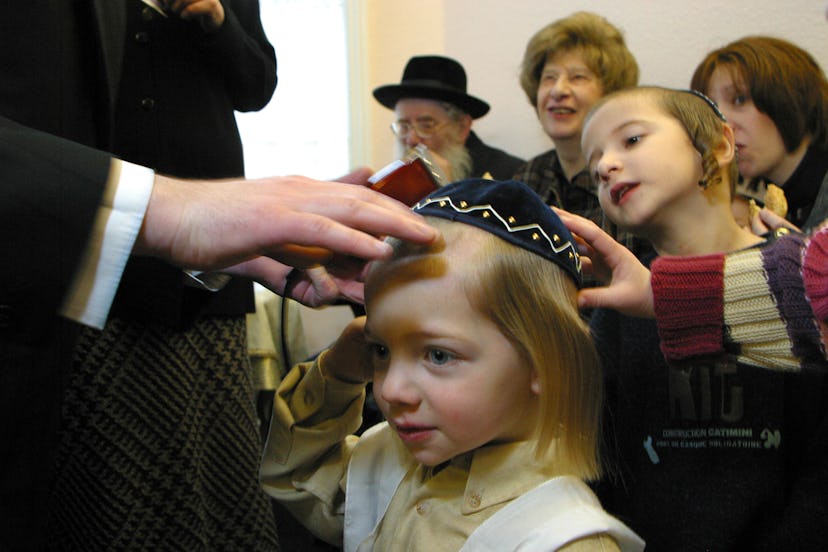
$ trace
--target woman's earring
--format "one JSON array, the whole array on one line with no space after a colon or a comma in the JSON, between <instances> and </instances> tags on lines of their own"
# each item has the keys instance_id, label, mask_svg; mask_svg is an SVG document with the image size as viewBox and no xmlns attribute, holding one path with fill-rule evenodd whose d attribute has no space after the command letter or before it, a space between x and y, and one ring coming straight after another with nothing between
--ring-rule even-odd
<instances>
[{"instance_id":1,"label":"woman's earring","mask_svg":"<svg viewBox=\"0 0 828 552\"><path fill-rule=\"evenodd\" d=\"M699 187L703 190L706 190L709 186L709 182L706 178L701 180L698 183Z\"/></svg>"}]
</instances>

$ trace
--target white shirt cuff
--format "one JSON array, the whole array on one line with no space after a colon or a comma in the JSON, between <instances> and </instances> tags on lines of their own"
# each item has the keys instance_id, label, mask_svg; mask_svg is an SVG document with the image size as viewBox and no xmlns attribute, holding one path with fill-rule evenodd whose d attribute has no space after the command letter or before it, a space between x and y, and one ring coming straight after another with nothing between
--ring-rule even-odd
<instances>
[{"instance_id":1,"label":"white shirt cuff","mask_svg":"<svg viewBox=\"0 0 828 552\"><path fill-rule=\"evenodd\" d=\"M141 227L152 190L155 175L151 169L119 160L113 158L107 188L104 194L89 240L86 251L60 312L65 317L96 328L103 328L116 293L123 272Z\"/></svg>"}]
</instances>

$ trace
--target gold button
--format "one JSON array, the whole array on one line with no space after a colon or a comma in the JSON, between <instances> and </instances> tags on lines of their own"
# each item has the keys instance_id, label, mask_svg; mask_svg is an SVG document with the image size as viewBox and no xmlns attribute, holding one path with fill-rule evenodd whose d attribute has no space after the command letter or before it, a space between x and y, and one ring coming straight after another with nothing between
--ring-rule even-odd
<instances>
[{"instance_id":1,"label":"gold button","mask_svg":"<svg viewBox=\"0 0 828 552\"><path fill-rule=\"evenodd\" d=\"M466 201L461 201L459 205L460 205L461 208L464 208L468 205Z\"/></svg>"},{"instance_id":2,"label":"gold button","mask_svg":"<svg viewBox=\"0 0 828 552\"><path fill-rule=\"evenodd\" d=\"M553 242L557 244L560 240L560 239L559 235L555 234L553 236Z\"/></svg>"},{"instance_id":3,"label":"gold button","mask_svg":"<svg viewBox=\"0 0 828 552\"><path fill-rule=\"evenodd\" d=\"M511 217L508 217L508 221L510 224L514 224L516 221L516 220L513 216L509 216Z\"/></svg>"},{"instance_id":4,"label":"gold button","mask_svg":"<svg viewBox=\"0 0 828 552\"><path fill-rule=\"evenodd\" d=\"M490 213L488 211L484 211L482 215L483 218L488 218L490 217Z\"/></svg>"},{"instance_id":5,"label":"gold button","mask_svg":"<svg viewBox=\"0 0 828 552\"><path fill-rule=\"evenodd\" d=\"M480 505L482 500L480 495L478 493L474 493L469 496L468 501L469 506L473 508L478 508Z\"/></svg>"},{"instance_id":6,"label":"gold button","mask_svg":"<svg viewBox=\"0 0 828 552\"><path fill-rule=\"evenodd\" d=\"M539 234L535 232L535 233L532 234L531 238L536 241L539 240L540 236Z\"/></svg>"}]
</instances>

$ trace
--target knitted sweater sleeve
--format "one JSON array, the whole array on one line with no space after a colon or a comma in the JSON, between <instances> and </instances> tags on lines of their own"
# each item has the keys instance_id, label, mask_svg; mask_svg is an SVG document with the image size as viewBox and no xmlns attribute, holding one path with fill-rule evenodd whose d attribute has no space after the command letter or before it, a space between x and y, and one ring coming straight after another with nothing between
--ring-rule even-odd
<instances>
[{"instance_id":1,"label":"knitted sweater sleeve","mask_svg":"<svg viewBox=\"0 0 828 552\"><path fill-rule=\"evenodd\" d=\"M696 257L661 257L652 264L652 283L657 323L663 352L668 360L680 360L701 355L732 354L741 362L780 370L825 369L828 305L828 229L821 229L808 240L796 233L784 236L761 247L731 253Z\"/></svg>"},{"instance_id":2,"label":"knitted sweater sleeve","mask_svg":"<svg viewBox=\"0 0 828 552\"><path fill-rule=\"evenodd\" d=\"M724 325L722 308L723 274L724 259L721 254L701 257L657 257L651 266L655 313L663 354L669 359L680 359L708 354L720 353L724 347Z\"/></svg>"},{"instance_id":3,"label":"knitted sweater sleeve","mask_svg":"<svg viewBox=\"0 0 828 552\"><path fill-rule=\"evenodd\" d=\"M817 319L822 325L823 333L828 322L828 221L814 233L804 250L802 265L802 273L806 291Z\"/></svg>"}]
</instances>

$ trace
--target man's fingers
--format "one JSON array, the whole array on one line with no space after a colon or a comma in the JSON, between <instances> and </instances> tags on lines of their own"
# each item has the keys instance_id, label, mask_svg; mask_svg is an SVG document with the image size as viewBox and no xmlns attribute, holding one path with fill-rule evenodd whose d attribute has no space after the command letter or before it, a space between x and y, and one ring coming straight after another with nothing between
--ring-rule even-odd
<instances>
[{"instance_id":1,"label":"man's fingers","mask_svg":"<svg viewBox=\"0 0 828 552\"><path fill-rule=\"evenodd\" d=\"M392 248L379 237L389 235L405 240L421 243L429 243L435 240L439 234L435 229L429 226L419 217L390 213L378 206L367 204L356 205L357 211L350 211L346 208L327 208L325 213L301 212L286 213L274 216L273 224L277 234L272 237L269 233L269 221L260 230L265 233L262 238L265 242L271 238L275 246L280 247L284 240L299 246L324 248L338 254L350 255L366 260L383 258L390 254Z\"/></svg>"},{"instance_id":2,"label":"man's fingers","mask_svg":"<svg viewBox=\"0 0 828 552\"><path fill-rule=\"evenodd\" d=\"M374 171L370 167L362 166L364 167L359 167L344 175L333 180L339 182L360 185L368 185L368 179L373 175Z\"/></svg>"},{"instance_id":3,"label":"man's fingers","mask_svg":"<svg viewBox=\"0 0 828 552\"><path fill-rule=\"evenodd\" d=\"M285 244L276 247L270 256L282 263L293 267L302 268L318 265L323 265L330 261L333 257L333 252L324 248L312 246L304 246L293 244Z\"/></svg>"}]
</instances>

